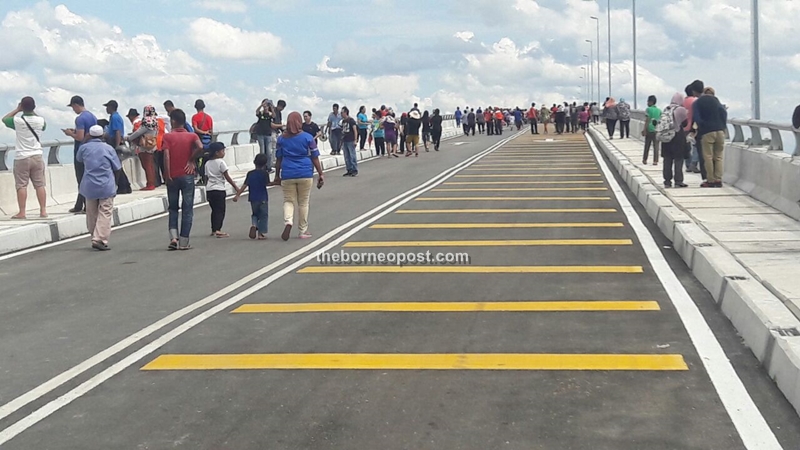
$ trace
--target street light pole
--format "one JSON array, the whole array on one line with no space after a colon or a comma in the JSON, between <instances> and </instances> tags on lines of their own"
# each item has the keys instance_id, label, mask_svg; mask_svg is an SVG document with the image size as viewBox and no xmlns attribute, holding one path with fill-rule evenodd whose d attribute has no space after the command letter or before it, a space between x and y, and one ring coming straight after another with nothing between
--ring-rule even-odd
<instances>
[{"instance_id":1,"label":"street light pole","mask_svg":"<svg viewBox=\"0 0 800 450\"><path fill-rule=\"evenodd\" d=\"M592 71L591 66L591 60L589 56L584 54L583 57L588 59L587 60L586 67L585 66L586 86L586 99L591 99L590 92L591 83L590 80L591 76L590 75Z\"/></svg>"},{"instance_id":2,"label":"street light pole","mask_svg":"<svg viewBox=\"0 0 800 450\"><path fill-rule=\"evenodd\" d=\"M607 18L608 40L608 86L609 84L608 93L609 91L608 97L612 97L612 92L611 55L611 11L610 4L611 0L608 0L607 9Z\"/></svg>"},{"instance_id":3,"label":"street light pole","mask_svg":"<svg viewBox=\"0 0 800 450\"><path fill-rule=\"evenodd\" d=\"M759 9L758 0L752 0L751 16L752 26L752 88L752 115L754 120L760 120L761 116L760 111L761 96L760 89L760 56L759 33Z\"/></svg>"},{"instance_id":4,"label":"street light pole","mask_svg":"<svg viewBox=\"0 0 800 450\"><path fill-rule=\"evenodd\" d=\"M597 44L597 102L600 103L601 94L600 83L601 82L600 77L600 25L599 18L595 16L591 16L590 18L596 21L597 37L596 46Z\"/></svg>"},{"instance_id":5,"label":"street light pole","mask_svg":"<svg viewBox=\"0 0 800 450\"><path fill-rule=\"evenodd\" d=\"M586 42L590 44L590 96L589 98L590 102L594 100L594 48L592 40L587 39Z\"/></svg>"},{"instance_id":6,"label":"street light pole","mask_svg":"<svg viewBox=\"0 0 800 450\"><path fill-rule=\"evenodd\" d=\"M637 100L638 96L637 87L637 77L638 73L637 64L637 46L636 11L636 0L632 0L633 29L633 83L634 109L638 109L638 104Z\"/></svg>"}]
</instances>

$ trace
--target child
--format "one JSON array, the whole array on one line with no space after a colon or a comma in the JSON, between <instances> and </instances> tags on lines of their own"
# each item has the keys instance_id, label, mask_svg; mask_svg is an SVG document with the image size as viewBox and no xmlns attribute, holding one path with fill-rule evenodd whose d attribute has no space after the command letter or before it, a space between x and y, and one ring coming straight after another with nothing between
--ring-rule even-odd
<instances>
[{"instance_id":1,"label":"child","mask_svg":"<svg viewBox=\"0 0 800 450\"><path fill-rule=\"evenodd\" d=\"M225 216L226 206L226 195L225 180L238 192L239 189L228 173L228 167L223 159L225 155L225 144L218 142L210 144L207 154L206 173L208 180L206 187L207 199L211 208L211 221L212 237L223 238L229 237L229 234L223 232L222 228Z\"/></svg>"},{"instance_id":2,"label":"child","mask_svg":"<svg viewBox=\"0 0 800 450\"><path fill-rule=\"evenodd\" d=\"M241 195L249 186L249 200L251 204L252 214L252 225L249 232L249 239L267 240L268 226L268 195L267 186L270 184L267 170L268 158L266 154L259 154L255 156L254 164L256 169L249 172L242 186L238 190L233 200L236 203Z\"/></svg>"},{"instance_id":3,"label":"child","mask_svg":"<svg viewBox=\"0 0 800 450\"><path fill-rule=\"evenodd\" d=\"M585 106L580 108L580 110L579 114L578 114L581 126L581 129L585 132L587 131L588 127L589 120L590 114L586 107Z\"/></svg>"}]
</instances>

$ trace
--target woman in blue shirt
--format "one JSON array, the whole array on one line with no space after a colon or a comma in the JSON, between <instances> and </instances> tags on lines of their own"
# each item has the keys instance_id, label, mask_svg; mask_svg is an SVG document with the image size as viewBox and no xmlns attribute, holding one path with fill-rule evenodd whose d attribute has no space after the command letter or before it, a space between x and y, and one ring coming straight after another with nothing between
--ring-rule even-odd
<instances>
[{"instance_id":1,"label":"woman in blue shirt","mask_svg":"<svg viewBox=\"0 0 800 450\"><path fill-rule=\"evenodd\" d=\"M370 123L367 115L366 114L366 107L362 105L359 109L357 116L357 120L359 141L359 145L360 151L364 151L365 145L367 140L368 130Z\"/></svg>"},{"instance_id":2,"label":"woman in blue shirt","mask_svg":"<svg viewBox=\"0 0 800 450\"><path fill-rule=\"evenodd\" d=\"M281 185L284 195L284 213L285 227L281 237L286 242L289 238L294 222L295 202L299 208L299 238L306 239L312 237L308 230L308 219L310 196L313 180L314 168L320 176L316 187L321 188L324 183L323 171L319 159L319 153L314 137L302 130L303 121L299 112L292 112L287 119L286 129L277 140L276 159L276 178L272 185Z\"/></svg>"}]
</instances>

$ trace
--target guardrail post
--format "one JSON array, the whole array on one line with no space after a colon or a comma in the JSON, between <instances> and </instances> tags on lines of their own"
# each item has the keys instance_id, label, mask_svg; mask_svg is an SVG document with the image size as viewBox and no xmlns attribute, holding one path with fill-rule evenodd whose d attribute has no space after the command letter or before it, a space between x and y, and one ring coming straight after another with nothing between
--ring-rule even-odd
<instances>
[{"instance_id":1,"label":"guardrail post","mask_svg":"<svg viewBox=\"0 0 800 450\"><path fill-rule=\"evenodd\" d=\"M751 146L758 146L763 144L763 140L761 134L761 130L760 126L756 125L748 125L751 130Z\"/></svg>"},{"instance_id":2,"label":"guardrail post","mask_svg":"<svg viewBox=\"0 0 800 450\"><path fill-rule=\"evenodd\" d=\"M238 139L239 133L240 132L234 132L231 139L231 146L239 145Z\"/></svg>"},{"instance_id":3,"label":"guardrail post","mask_svg":"<svg viewBox=\"0 0 800 450\"><path fill-rule=\"evenodd\" d=\"M60 165L61 163L59 159L59 152L61 145L57 144L58 145L53 145L49 147L49 153L48 151L47 161L48 165Z\"/></svg>"},{"instance_id":4,"label":"guardrail post","mask_svg":"<svg viewBox=\"0 0 800 450\"><path fill-rule=\"evenodd\" d=\"M219 133L217 132L213 132L211 138L211 142L216 142L218 141L218 137Z\"/></svg>"},{"instance_id":5,"label":"guardrail post","mask_svg":"<svg viewBox=\"0 0 800 450\"><path fill-rule=\"evenodd\" d=\"M769 129L771 136L771 140L769 146L769 150L774 151L783 151L783 146L782 137L779 129L774 126L770 126Z\"/></svg>"},{"instance_id":6,"label":"guardrail post","mask_svg":"<svg viewBox=\"0 0 800 450\"><path fill-rule=\"evenodd\" d=\"M793 130L793 132L795 139L795 146L793 154L793 156L800 156L800 130Z\"/></svg>"},{"instance_id":7,"label":"guardrail post","mask_svg":"<svg viewBox=\"0 0 800 450\"><path fill-rule=\"evenodd\" d=\"M734 143L744 143L745 141L743 131L743 129L741 125L736 123L731 123L734 128L734 135L732 141Z\"/></svg>"},{"instance_id":8,"label":"guardrail post","mask_svg":"<svg viewBox=\"0 0 800 450\"><path fill-rule=\"evenodd\" d=\"M6 146L0 146L0 171L8 171L9 169L7 166L5 161L7 153L10 149Z\"/></svg>"}]
</instances>

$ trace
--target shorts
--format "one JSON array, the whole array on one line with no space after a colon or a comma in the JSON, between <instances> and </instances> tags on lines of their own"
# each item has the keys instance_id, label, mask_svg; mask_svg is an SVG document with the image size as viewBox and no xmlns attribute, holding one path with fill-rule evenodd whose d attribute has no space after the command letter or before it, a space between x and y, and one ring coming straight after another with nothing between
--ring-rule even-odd
<instances>
[{"instance_id":1,"label":"shorts","mask_svg":"<svg viewBox=\"0 0 800 450\"><path fill-rule=\"evenodd\" d=\"M407 135L406 138L406 143L409 144L416 145L414 146L419 145L420 139L419 135Z\"/></svg>"},{"instance_id":2,"label":"shorts","mask_svg":"<svg viewBox=\"0 0 800 450\"><path fill-rule=\"evenodd\" d=\"M45 167L42 155L38 155L15 161L13 170L16 190L27 188L30 180L33 184L36 189L46 186Z\"/></svg>"}]
</instances>

